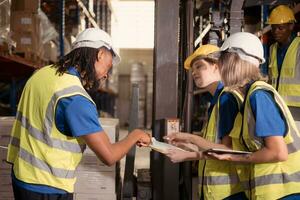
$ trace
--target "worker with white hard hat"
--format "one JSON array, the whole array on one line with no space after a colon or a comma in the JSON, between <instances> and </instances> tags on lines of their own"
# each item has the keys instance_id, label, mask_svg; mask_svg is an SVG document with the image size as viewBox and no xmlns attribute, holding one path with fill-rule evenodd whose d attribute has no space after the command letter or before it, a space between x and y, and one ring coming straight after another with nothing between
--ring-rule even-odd
<instances>
[{"instance_id":1,"label":"worker with white hard hat","mask_svg":"<svg viewBox=\"0 0 300 200\"><path fill-rule=\"evenodd\" d=\"M300 37L297 37L296 32L293 32L296 20L292 9L285 5L281 5L274 8L271 13L267 22L267 23L271 25L271 30L275 43L271 45L270 49L269 64L269 79L275 89L276 89L286 102L289 107L292 114L298 124L298 129L300 126Z\"/></svg>"},{"instance_id":2,"label":"worker with white hard hat","mask_svg":"<svg viewBox=\"0 0 300 200\"><path fill-rule=\"evenodd\" d=\"M133 131L122 141L112 144L99 121L96 106L87 91L97 90L107 78L112 66L120 62L120 56L113 46L111 38L107 33L98 28L88 28L79 34L73 44L72 51L59 60L56 64L41 68L29 79L24 88L17 110L16 119L11 134L11 141L8 148L7 161L12 163L12 182L15 199L21 200L64 199L73 200L74 185L76 180L75 171L81 159L86 144L105 164L112 165L121 159L135 144L142 145L147 145L151 142L149 135L142 131L137 129Z\"/></svg>"},{"instance_id":3,"label":"worker with white hard hat","mask_svg":"<svg viewBox=\"0 0 300 200\"><path fill-rule=\"evenodd\" d=\"M299 166L300 162L300 136L294 120L284 100L272 86L260 80L261 78L259 64L264 63L263 51L263 47L260 41L255 35L243 32L239 32L232 35L225 41L221 48L221 53L219 61L222 80L226 86L230 89L238 90L244 98L243 108L242 131L230 134L233 149L251 152L251 153L244 155L224 154L208 153L208 155L221 160L242 163L236 166L239 177L239 181L243 183L244 189L247 195L248 199L300 199L300 170Z\"/></svg>"},{"instance_id":4,"label":"worker with white hard hat","mask_svg":"<svg viewBox=\"0 0 300 200\"><path fill-rule=\"evenodd\" d=\"M205 92L209 93L210 99L210 106L208 110L208 121L202 131L202 136L182 132L170 134L164 138L170 143L175 144L185 145L190 143L196 145L201 149L220 148L231 149L231 140L229 136L233 132L240 131L241 127L241 121L240 106L243 102L241 95L233 90L229 91L225 90L221 78L218 64L219 48L214 45L207 44L199 47L184 61L184 68L188 70L192 70L192 75L196 86ZM206 160L202 153L197 151L193 152L174 149L170 149L166 155L170 158L172 162L178 162L194 160L199 160L198 176L199 176L199 190L200 199L210 200L211 199L226 199L231 200L246 199L241 183L236 181L238 177L233 163L226 163L216 160Z\"/></svg>"}]
</instances>

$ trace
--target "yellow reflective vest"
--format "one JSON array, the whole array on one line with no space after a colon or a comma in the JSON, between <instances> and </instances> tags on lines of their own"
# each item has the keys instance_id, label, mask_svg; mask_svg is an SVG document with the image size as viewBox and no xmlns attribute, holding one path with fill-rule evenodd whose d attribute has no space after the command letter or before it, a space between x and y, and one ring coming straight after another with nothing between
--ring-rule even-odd
<instances>
[{"instance_id":1,"label":"yellow reflective vest","mask_svg":"<svg viewBox=\"0 0 300 200\"><path fill-rule=\"evenodd\" d=\"M281 69L279 80L278 81L278 77L277 54L278 43L273 44L270 49L270 54L269 67L271 72L271 76L272 86L277 89L278 87L278 92L286 102L288 106L300 107L300 37L296 37L292 42L289 47L284 58Z\"/></svg>"},{"instance_id":2,"label":"yellow reflective vest","mask_svg":"<svg viewBox=\"0 0 300 200\"><path fill-rule=\"evenodd\" d=\"M75 170L81 159L85 146L84 142L79 138L70 137L63 134L56 128L55 119L56 105L61 98L77 95L81 95L93 101L84 89L78 77L64 73L62 76L56 75L56 69L50 66L46 66L37 71L28 81L23 91L18 107L16 116L11 135L11 140L8 148L7 161L13 164L13 170L17 179L30 184L40 184L49 186L64 190L71 193L74 191L74 185L76 178L74 174Z\"/></svg>"},{"instance_id":3,"label":"yellow reflective vest","mask_svg":"<svg viewBox=\"0 0 300 200\"><path fill-rule=\"evenodd\" d=\"M239 173L241 182L242 182L245 188L247 196L251 199L264 199L273 200L281 198L293 193L300 193L300 136L292 116L285 102L274 88L270 85L261 81L256 81L251 86L245 99L245 105L243 117L243 130L240 138L239 138L241 149L238 150L247 150L253 152L257 151L264 147L264 143L263 139L255 136L255 118L251 109L250 100L250 95L256 90L260 89L270 91L273 95L276 103L285 117L287 128L287 132L284 139L288 149L288 159L283 162L256 164L248 164L244 169L240 168L239 170L244 170Z\"/></svg>"},{"instance_id":4,"label":"yellow reflective vest","mask_svg":"<svg viewBox=\"0 0 300 200\"><path fill-rule=\"evenodd\" d=\"M222 161L212 160L200 160L199 163L198 173L199 175L199 197L203 196L205 200L217 200L225 198L243 191L243 189L240 184L234 163ZM240 94L235 91L227 91L224 88L219 96L216 105L214 106L211 114L206 128L204 131L203 139L204 138L209 141L216 143L220 143L218 136L219 113L220 101L221 96L224 91L229 92L234 95L235 98L238 103L239 109L242 102L242 98ZM234 122L233 128L230 133L237 132L239 133L241 130L241 121L242 117L239 112Z\"/></svg>"}]
</instances>

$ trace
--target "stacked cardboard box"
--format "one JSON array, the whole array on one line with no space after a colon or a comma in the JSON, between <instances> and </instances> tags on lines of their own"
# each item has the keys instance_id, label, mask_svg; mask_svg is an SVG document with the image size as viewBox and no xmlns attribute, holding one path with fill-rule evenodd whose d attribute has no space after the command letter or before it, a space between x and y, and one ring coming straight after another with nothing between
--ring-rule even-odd
<instances>
[{"instance_id":1,"label":"stacked cardboard box","mask_svg":"<svg viewBox=\"0 0 300 200\"><path fill-rule=\"evenodd\" d=\"M34 61L38 58L41 53L42 49L41 34L41 30L40 26L41 22L38 13L40 0L33 0L29 1L23 0L12 0L11 11L11 18L10 22L11 26L12 38L16 43L15 53L22 54L25 58L29 60Z\"/></svg>"},{"instance_id":2,"label":"stacked cardboard box","mask_svg":"<svg viewBox=\"0 0 300 200\"><path fill-rule=\"evenodd\" d=\"M97 156L93 153L91 149L87 148L83 155L83 159L77 169L76 173L77 177L77 181L75 185L75 189L74 198L76 200L112 200L116 199L116 176L119 172L117 165L107 166L97 158ZM111 142L115 142L118 141L118 128L119 122L117 119L107 118L100 118L99 120L104 130L107 134Z\"/></svg>"},{"instance_id":3,"label":"stacked cardboard box","mask_svg":"<svg viewBox=\"0 0 300 200\"><path fill-rule=\"evenodd\" d=\"M13 192L11 184L11 165L6 162L7 149L1 148L0 149L0 199L3 200L12 200L14 199L13 194ZM11 131L14 120L14 117L0 117L0 146L3 147L7 147L8 145Z\"/></svg>"},{"instance_id":4,"label":"stacked cardboard box","mask_svg":"<svg viewBox=\"0 0 300 200\"><path fill-rule=\"evenodd\" d=\"M40 0L29 0L31 1L25 0L12 0L11 3L11 11L25 11L34 13L38 13L37 12L40 7Z\"/></svg>"}]
</instances>

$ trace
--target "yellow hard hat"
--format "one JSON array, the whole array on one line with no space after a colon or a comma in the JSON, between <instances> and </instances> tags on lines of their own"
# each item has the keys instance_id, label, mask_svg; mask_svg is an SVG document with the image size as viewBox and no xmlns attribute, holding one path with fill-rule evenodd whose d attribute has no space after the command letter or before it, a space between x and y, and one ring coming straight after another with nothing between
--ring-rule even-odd
<instances>
[{"instance_id":1,"label":"yellow hard hat","mask_svg":"<svg viewBox=\"0 0 300 200\"><path fill-rule=\"evenodd\" d=\"M191 66L191 63L195 58L200 56L204 58L207 57L214 58L216 57L212 56L213 54L219 51L219 47L209 44L205 44L207 45L203 45L198 48L185 60L184 64L184 68L188 70Z\"/></svg>"},{"instance_id":2,"label":"yellow hard hat","mask_svg":"<svg viewBox=\"0 0 300 200\"><path fill-rule=\"evenodd\" d=\"M282 24L296 22L293 11L288 6L282 5L280 5L278 6L272 10L272 11L267 22L267 24Z\"/></svg>"}]
</instances>

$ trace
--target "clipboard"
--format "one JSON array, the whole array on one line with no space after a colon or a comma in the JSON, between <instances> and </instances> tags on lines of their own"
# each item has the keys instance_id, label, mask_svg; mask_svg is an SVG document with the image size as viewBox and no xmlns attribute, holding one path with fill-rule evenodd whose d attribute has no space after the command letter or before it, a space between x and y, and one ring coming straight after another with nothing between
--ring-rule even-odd
<instances>
[{"instance_id":1,"label":"clipboard","mask_svg":"<svg viewBox=\"0 0 300 200\"><path fill-rule=\"evenodd\" d=\"M208 152L219 154L235 154L242 155L251 154L252 152L243 151L233 150L225 149L213 148L209 148L211 149L204 150L203 153L210 153Z\"/></svg>"},{"instance_id":2,"label":"clipboard","mask_svg":"<svg viewBox=\"0 0 300 200\"><path fill-rule=\"evenodd\" d=\"M153 137L152 136L151 141L152 143L148 146L153 150L154 150L163 154L166 154L169 149L175 149L183 151L187 151L185 150L170 144L163 142L158 141Z\"/></svg>"}]
</instances>

